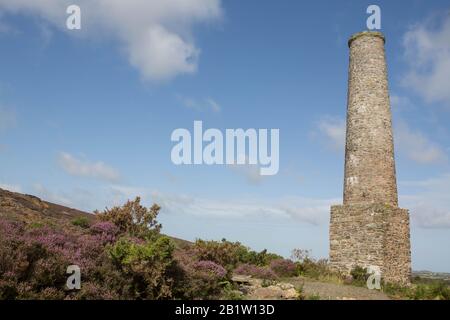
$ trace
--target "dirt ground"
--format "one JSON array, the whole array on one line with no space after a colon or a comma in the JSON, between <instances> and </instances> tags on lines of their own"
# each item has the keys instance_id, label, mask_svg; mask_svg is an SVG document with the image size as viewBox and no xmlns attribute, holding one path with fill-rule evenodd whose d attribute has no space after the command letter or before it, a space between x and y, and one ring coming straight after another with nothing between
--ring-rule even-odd
<instances>
[{"instance_id":1,"label":"dirt ground","mask_svg":"<svg viewBox=\"0 0 450 320\"><path fill-rule=\"evenodd\" d=\"M302 278L290 278L287 282L291 283L297 288L303 287L303 293L306 297L319 296L321 300L389 300L389 297L384 293L377 290L370 290L366 288L340 284L321 282L306 278Z\"/></svg>"}]
</instances>

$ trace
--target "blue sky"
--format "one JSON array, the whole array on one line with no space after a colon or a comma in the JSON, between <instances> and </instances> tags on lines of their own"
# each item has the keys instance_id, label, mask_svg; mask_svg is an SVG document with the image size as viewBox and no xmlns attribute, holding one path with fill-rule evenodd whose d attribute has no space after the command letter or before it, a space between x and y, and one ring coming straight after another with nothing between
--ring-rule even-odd
<instances>
[{"instance_id":1,"label":"blue sky","mask_svg":"<svg viewBox=\"0 0 450 320\"><path fill-rule=\"evenodd\" d=\"M382 31L385 35L395 136L400 206L411 210L413 268L450 271L450 249L445 244L450 242L450 130L450 6L447 1L236 1L203 0L137 1L62 1L0 0L0 187L37 195L45 199L86 210L102 209L141 194L146 204L157 202L164 207L160 217L165 233L190 240L197 238L238 240L258 250L265 248L288 256L293 248L311 249L315 257L327 257L329 205L342 203L343 168L348 56L347 38L366 28L366 8L371 4L380 5L382 15ZM204 128L280 128L280 171L276 176L260 177L252 167L206 166L175 166L170 159L172 130L179 128L192 129L194 120L202 120ZM82 12L82 30L66 30L66 6L78 3Z\"/></svg>"}]
</instances>

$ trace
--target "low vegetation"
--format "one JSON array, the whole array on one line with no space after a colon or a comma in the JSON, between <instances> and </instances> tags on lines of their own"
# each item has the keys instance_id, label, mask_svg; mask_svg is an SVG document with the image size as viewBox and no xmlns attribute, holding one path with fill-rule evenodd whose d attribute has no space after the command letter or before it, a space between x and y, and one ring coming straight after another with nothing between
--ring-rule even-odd
<instances>
[{"instance_id":1,"label":"low vegetation","mask_svg":"<svg viewBox=\"0 0 450 320\"><path fill-rule=\"evenodd\" d=\"M326 260L313 259L308 250L294 250L290 260L264 250L259 252L251 250L239 242L198 240L193 244L170 238L161 233L162 226L157 221L160 208L157 204L146 209L137 197L121 206L95 213L95 220L80 216L71 220L50 223L44 219L27 223L0 216L0 299L245 299L232 280L233 275L249 275L263 280L263 286L269 286L278 281L300 277L341 284L363 285L367 275L364 269L356 268L349 279L331 271ZM423 283L416 279L416 283L408 288L384 285L382 290L395 298L420 299L450 299L449 287L442 283ZM78 265L81 271L81 290L68 290L66 286L67 277L66 270L69 265ZM298 287L299 299L321 299L318 295L306 295Z\"/></svg>"}]
</instances>

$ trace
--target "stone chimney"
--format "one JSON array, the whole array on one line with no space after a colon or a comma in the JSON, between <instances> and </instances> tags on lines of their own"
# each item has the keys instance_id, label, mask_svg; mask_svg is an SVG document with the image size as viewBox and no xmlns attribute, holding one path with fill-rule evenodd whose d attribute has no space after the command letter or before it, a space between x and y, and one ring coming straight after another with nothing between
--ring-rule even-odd
<instances>
[{"instance_id":1,"label":"stone chimney","mask_svg":"<svg viewBox=\"0 0 450 320\"><path fill-rule=\"evenodd\" d=\"M350 57L348 91L347 120L344 195L344 204L363 203L387 203L394 206L398 205L393 140L386 64L384 47L385 39L380 32L360 32L349 39Z\"/></svg>"},{"instance_id":2,"label":"stone chimney","mask_svg":"<svg viewBox=\"0 0 450 320\"><path fill-rule=\"evenodd\" d=\"M381 277L387 282L408 284L411 272L409 222L409 214L407 210L398 208L398 202L392 126L385 53L385 38L381 32L364 31L353 35L348 42L350 53L348 88L347 123L345 156L344 205L331 207L330 234L330 264L334 269L347 274L356 266L367 267L373 266L380 268L382 272Z\"/></svg>"}]
</instances>

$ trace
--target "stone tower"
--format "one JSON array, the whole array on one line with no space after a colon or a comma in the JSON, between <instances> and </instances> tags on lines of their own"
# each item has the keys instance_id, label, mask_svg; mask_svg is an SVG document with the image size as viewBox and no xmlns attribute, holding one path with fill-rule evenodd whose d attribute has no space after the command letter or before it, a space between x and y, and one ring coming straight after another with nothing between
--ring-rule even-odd
<instances>
[{"instance_id":1,"label":"stone tower","mask_svg":"<svg viewBox=\"0 0 450 320\"><path fill-rule=\"evenodd\" d=\"M366 267L373 266L380 267L383 281L404 284L409 284L411 271L409 223L409 214L407 210L398 208L398 201L391 116L384 45L386 40L381 32L366 31L353 35L349 40L350 56L348 90L347 123L345 156L344 205L332 206L330 224L330 263L333 269L347 274L356 266Z\"/></svg>"}]
</instances>

